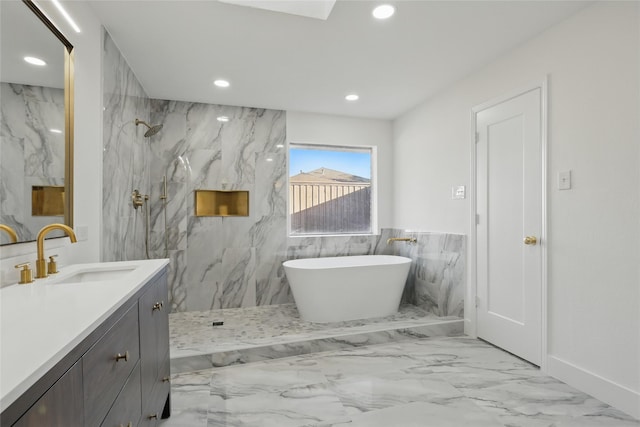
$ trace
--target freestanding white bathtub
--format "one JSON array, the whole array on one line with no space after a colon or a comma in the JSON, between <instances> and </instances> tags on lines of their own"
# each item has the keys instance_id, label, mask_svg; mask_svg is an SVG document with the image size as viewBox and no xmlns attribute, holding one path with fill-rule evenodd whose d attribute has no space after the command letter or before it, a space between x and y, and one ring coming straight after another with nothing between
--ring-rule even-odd
<instances>
[{"instance_id":1,"label":"freestanding white bathtub","mask_svg":"<svg viewBox=\"0 0 640 427\"><path fill-rule=\"evenodd\" d=\"M382 255L366 255L364 256L352 256L317 258L290 260L283 263L288 280L301 318L308 321L325 323L387 316L397 312L412 259L406 257Z\"/></svg>"}]
</instances>

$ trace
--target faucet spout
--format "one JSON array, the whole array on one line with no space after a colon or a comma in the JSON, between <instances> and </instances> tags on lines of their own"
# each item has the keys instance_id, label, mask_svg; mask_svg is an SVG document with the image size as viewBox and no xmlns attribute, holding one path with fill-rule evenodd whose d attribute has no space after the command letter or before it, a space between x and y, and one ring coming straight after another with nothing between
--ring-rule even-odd
<instances>
[{"instance_id":1,"label":"faucet spout","mask_svg":"<svg viewBox=\"0 0 640 427\"><path fill-rule=\"evenodd\" d=\"M8 234L12 243L16 243L18 239L18 236L16 232L13 228L9 226L4 224L0 224L0 229Z\"/></svg>"},{"instance_id":2,"label":"faucet spout","mask_svg":"<svg viewBox=\"0 0 640 427\"><path fill-rule=\"evenodd\" d=\"M393 237L388 239L387 240L387 244L389 244L396 241L400 241L412 243L416 243L417 242L417 238L413 237L400 238L398 237Z\"/></svg>"},{"instance_id":3,"label":"faucet spout","mask_svg":"<svg viewBox=\"0 0 640 427\"><path fill-rule=\"evenodd\" d=\"M39 232L37 236L37 254L38 258L36 262L36 278L46 278L48 275L46 269L46 262L44 254L44 240L47 234L54 230L62 230L68 235L72 243L77 243L77 238L72 228L63 224L55 223L44 226Z\"/></svg>"}]
</instances>

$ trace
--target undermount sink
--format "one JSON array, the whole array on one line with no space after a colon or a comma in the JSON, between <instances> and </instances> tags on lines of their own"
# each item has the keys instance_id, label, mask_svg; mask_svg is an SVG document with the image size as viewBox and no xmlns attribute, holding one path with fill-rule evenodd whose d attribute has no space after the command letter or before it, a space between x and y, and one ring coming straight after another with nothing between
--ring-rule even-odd
<instances>
[{"instance_id":1,"label":"undermount sink","mask_svg":"<svg viewBox=\"0 0 640 427\"><path fill-rule=\"evenodd\" d=\"M136 266L123 267L112 268L106 267L88 268L79 270L59 278L55 278L49 283L53 284L78 283L116 280L122 278L136 269Z\"/></svg>"}]
</instances>

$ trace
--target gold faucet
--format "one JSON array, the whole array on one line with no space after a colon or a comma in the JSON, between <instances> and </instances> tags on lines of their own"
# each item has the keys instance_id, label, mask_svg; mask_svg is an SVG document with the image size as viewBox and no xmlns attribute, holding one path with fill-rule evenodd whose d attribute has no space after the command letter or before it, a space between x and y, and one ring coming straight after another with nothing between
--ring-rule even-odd
<instances>
[{"instance_id":1,"label":"gold faucet","mask_svg":"<svg viewBox=\"0 0 640 427\"><path fill-rule=\"evenodd\" d=\"M7 225L1 224L0 225L0 230L5 231L9 236L12 243L16 243L18 239L18 237L16 231L11 227Z\"/></svg>"},{"instance_id":2,"label":"gold faucet","mask_svg":"<svg viewBox=\"0 0 640 427\"><path fill-rule=\"evenodd\" d=\"M37 236L37 254L38 258L36 262L36 278L44 278L48 277L46 266L46 262L44 254L44 238L49 232L58 229L64 231L69 237L72 243L76 243L77 239L73 229L66 225L57 223L53 223L43 227L39 232Z\"/></svg>"},{"instance_id":3,"label":"gold faucet","mask_svg":"<svg viewBox=\"0 0 640 427\"><path fill-rule=\"evenodd\" d=\"M387 244L390 244L391 242L398 241L403 241L411 243L415 243L417 242L417 238L413 237L401 238L397 237L394 237L387 239Z\"/></svg>"}]
</instances>

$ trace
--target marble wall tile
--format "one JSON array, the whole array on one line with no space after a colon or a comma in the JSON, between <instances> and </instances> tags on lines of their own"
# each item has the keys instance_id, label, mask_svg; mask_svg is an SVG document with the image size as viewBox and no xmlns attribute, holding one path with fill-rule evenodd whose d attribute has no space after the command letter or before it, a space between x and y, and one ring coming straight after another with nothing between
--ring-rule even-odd
<instances>
[{"instance_id":1,"label":"marble wall tile","mask_svg":"<svg viewBox=\"0 0 640 427\"><path fill-rule=\"evenodd\" d=\"M65 145L64 134L52 133L50 129L59 129L64 131L64 89L34 86L1 82L0 87L0 153L0 222L15 229L21 241L34 240L41 227L52 222L62 222L62 217L47 217L33 216L31 208L31 186L36 185L64 185ZM2 233L0 243L10 243L8 237ZM63 235L57 232L51 236Z\"/></svg>"},{"instance_id":2,"label":"marble wall tile","mask_svg":"<svg viewBox=\"0 0 640 427\"><path fill-rule=\"evenodd\" d=\"M430 233L405 231L398 229L383 229L374 249L374 254L385 254L405 256L413 259L403 297L404 302L414 304L438 316L451 316L464 317L464 297L466 286L466 239L464 235L444 233ZM399 242L386 243L389 237L416 237L417 243Z\"/></svg>"},{"instance_id":3,"label":"marble wall tile","mask_svg":"<svg viewBox=\"0 0 640 427\"><path fill-rule=\"evenodd\" d=\"M103 50L103 88L104 92L103 121L104 150L103 155L103 224L102 235L103 239L102 254L103 261L114 261L146 258L145 239L145 228L146 214L143 208L135 210L131 202L131 192L137 188L143 195L151 192L149 176L150 160L149 138L144 138L145 126L135 126L135 118L149 122L150 108L150 100L111 38L105 30Z\"/></svg>"},{"instance_id":4,"label":"marble wall tile","mask_svg":"<svg viewBox=\"0 0 640 427\"><path fill-rule=\"evenodd\" d=\"M291 297L283 277L277 277L278 263L286 245L286 185L285 114L281 111L151 99L151 122L163 125L163 130L153 138L150 148L153 165L150 170L153 251L156 256L164 256L165 227L168 231L168 250L184 251L185 257L171 259L171 263L185 263L174 268L185 273L170 280L183 280L183 283L170 283L171 289L180 290L180 301L174 301L172 308L178 311L208 310L218 308L253 306L264 303L289 302ZM249 190L250 212L249 217L194 217L194 193L196 189L219 190ZM163 176L167 177L168 199L166 203L167 225L164 221L164 201L160 200ZM229 122L219 122L216 117L225 115Z\"/></svg>"}]
</instances>

